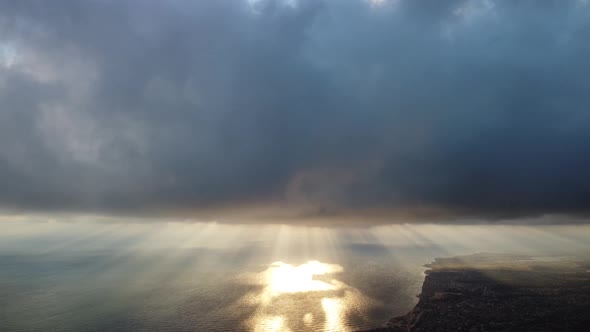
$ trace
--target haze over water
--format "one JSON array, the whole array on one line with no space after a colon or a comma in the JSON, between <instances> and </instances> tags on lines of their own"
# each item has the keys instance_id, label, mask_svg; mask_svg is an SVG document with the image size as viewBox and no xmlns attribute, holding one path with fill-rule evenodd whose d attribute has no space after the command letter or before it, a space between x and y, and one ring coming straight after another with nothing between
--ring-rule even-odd
<instances>
[{"instance_id":1,"label":"haze over water","mask_svg":"<svg viewBox=\"0 0 590 332\"><path fill-rule=\"evenodd\" d=\"M229 225L214 223L157 222L150 224L112 224L55 222L37 223L17 221L8 223L0 238L0 331L125 331L129 330L206 331L250 330L257 331L346 331L379 326L390 318L410 310L416 302L424 276L425 264L438 257L487 251L537 255L581 255L590 251L590 245L586 243L590 230L589 226L529 226L397 225L357 228L328 228L280 225Z\"/></svg>"}]
</instances>

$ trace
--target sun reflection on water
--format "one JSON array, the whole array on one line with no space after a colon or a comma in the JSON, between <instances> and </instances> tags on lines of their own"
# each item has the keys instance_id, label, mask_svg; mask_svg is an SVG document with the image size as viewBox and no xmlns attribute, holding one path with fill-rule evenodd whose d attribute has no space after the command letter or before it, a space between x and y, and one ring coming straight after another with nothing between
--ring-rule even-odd
<instances>
[{"instance_id":1,"label":"sun reflection on water","mask_svg":"<svg viewBox=\"0 0 590 332\"><path fill-rule=\"evenodd\" d=\"M340 286L335 279L329 282L313 279L317 275L322 275L339 272L343 272L341 265L320 263L319 261L311 261L297 266L280 262L276 262L272 264L268 272L268 287L272 295L275 296L284 293L290 293L335 290Z\"/></svg>"},{"instance_id":2,"label":"sun reflection on water","mask_svg":"<svg viewBox=\"0 0 590 332\"><path fill-rule=\"evenodd\" d=\"M321 302L324 311L326 316L325 327L326 331L338 331L342 326L342 318L343 304L341 299L337 298L323 298Z\"/></svg>"},{"instance_id":3,"label":"sun reflection on water","mask_svg":"<svg viewBox=\"0 0 590 332\"><path fill-rule=\"evenodd\" d=\"M288 264L280 261L272 263L260 276L264 284L262 292L252 297L258 305L258 309L251 322L251 328L255 331L297 331L304 330L347 331L346 316L349 310L356 306L353 304L367 303L371 301L358 290L334 278L344 269L340 265L323 263L315 260L298 265Z\"/></svg>"},{"instance_id":4,"label":"sun reflection on water","mask_svg":"<svg viewBox=\"0 0 590 332\"><path fill-rule=\"evenodd\" d=\"M255 331L266 332L266 331L270 332L274 332L287 331L283 325L284 325L284 319L280 316L271 316L269 317L265 317L260 320L258 325L255 330Z\"/></svg>"}]
</instances>

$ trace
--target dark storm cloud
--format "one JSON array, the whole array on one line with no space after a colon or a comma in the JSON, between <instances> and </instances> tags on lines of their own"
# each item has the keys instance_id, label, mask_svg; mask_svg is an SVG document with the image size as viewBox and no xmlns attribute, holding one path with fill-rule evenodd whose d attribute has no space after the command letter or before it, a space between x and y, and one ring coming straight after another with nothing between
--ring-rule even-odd
<instances>
[{"instance_id":1,"label":"dark storm cloud","mask_svg":"<svg viewBox=\"0 0 590 332\"><path fill-rule=\"evenodd\" d=\"M355 216L512 217L557 213L585 214L590 206L590 111L590 79L590 5L580 1L400 0L396 1L332 0L231 0L225 1L21 1L0 3L0 203L5 209L51 211L162 212L215 215L235 209L233 219L247 218L241 211L303 218Z\"/></svg>"}]
</instances>

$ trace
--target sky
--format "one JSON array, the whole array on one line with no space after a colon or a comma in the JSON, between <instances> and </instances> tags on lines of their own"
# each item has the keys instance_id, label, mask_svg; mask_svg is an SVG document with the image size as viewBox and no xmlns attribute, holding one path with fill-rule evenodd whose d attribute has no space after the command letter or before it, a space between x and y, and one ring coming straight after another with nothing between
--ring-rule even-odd
<instances>
[{"instance_id":1,"label":"sky","mask_svg":"<svg viewBox=\"0 0 590 332\"><path fill-rule=\"evenodd\" d=\"M250 220L337 223L352 220L384 222L434 220L538 220L554 215L583 221L590 210L590 78L590 2L579 0L349 0L97 1L0 1L0 214L89 214L138 217L162 216L238 222Z\"/></svg>"}]
</instances>

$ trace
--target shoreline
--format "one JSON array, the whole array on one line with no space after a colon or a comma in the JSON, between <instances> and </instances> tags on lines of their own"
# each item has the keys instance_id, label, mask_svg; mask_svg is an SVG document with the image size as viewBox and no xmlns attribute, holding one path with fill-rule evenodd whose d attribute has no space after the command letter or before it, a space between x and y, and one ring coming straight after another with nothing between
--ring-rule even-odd
<instances>
[{"instance_id":1,"label":"shoreline","mask_svg":"<svg viewBox=\"0 0 590 332\"><path fill-rule=\"evenodd\" d=\"M462 331L474 332L482 331L575 331L590 330L590 262L559 257L554 259L538 259L529 256L492 254L476 254L449 258L437 258L432 264L426 264L425 278L419 300L415 307L409 313L391 319L381 327L364 331L369 332Z\"/></svg>"}]
</instances>

